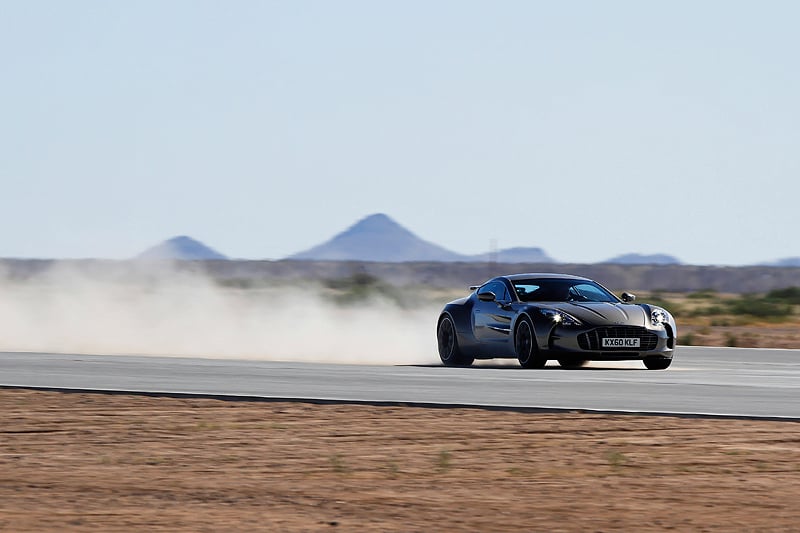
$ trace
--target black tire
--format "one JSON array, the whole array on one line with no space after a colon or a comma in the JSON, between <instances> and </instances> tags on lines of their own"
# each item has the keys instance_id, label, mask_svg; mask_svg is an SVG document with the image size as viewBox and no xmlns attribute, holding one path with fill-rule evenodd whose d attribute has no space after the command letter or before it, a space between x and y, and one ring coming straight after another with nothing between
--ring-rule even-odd
<instances>
[{"instance_id":1,"label":"black tire","mask_svg":"<svg viewBox=\"0 0 800 533\"><path fill-rule=\"evenodd\" d=\"M659 356L655 356L651 357L646 357L643 361L646 368L650 370L662 370L666 369L671 365L672 359Z\"/></svg>"},{"instance_id":2,"label":"black tire","mask_svg":"<svg viewBox=\"0 0 800 533\"><path fill-rule=\"evenodd\" d=\"M562 358L557 361L561 367L567 369L575 369L580 368L586 365L589 360L580 358Z\"/></svg>"},{"instance_id":3,"label":"black tire","mask_svg":"<svg viewBox=\"0 0 800 533\"><path fill-rule=\"evenodd\" d=\"M464 355L459 346L456 332L452 318L448 315L444 315L439 322L437 329L437 333L438 349L441 361L446 366L468 366L473 363L474 358Z\"/></svg>"},{"instance_id":4,"label":"black tire","mask_svg":"<svg viewBox=\"0 0 800 533\"><path fill-rule=\"evenodd\" d=\"M518 360L520 364L523 368L543 368L548 360L539 353L532 324L527 317L523 317L519 321L515 329L514 336L514 345Z\"/></svg>"}]
</instances>

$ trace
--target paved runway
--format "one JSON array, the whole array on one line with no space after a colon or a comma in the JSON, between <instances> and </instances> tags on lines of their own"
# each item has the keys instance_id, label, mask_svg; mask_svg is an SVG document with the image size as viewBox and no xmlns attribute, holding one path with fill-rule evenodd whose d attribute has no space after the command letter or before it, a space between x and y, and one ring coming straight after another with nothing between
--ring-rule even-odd
<instances>
[{"instance_id":1,"label":"paved runway","mask_svg":"<svg viewBox=\"0 0 800 533\"><path fill-rule=\"evenodd\" d=\"M495 365L458 369L435 366L371 366L167 357L18 353L0 353L0 386L14 386L280 398L515 407L655 413L697 414L800 419L800 350L779 350L679 347L673 367L665 371L646 371L641 362L595 363L581 370L563 370L556 366L538 370L527 370L511 365Z\"/></svg>"}]
</instances>

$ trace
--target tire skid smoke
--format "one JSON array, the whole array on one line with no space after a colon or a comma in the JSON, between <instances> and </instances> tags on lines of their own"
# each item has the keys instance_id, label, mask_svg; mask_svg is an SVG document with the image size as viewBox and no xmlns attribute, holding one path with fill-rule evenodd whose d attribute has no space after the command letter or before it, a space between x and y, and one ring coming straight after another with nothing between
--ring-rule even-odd
<instances>
[{"instance_id":1,"label":"tire skid smoke","mask_svg":"<svg viewBox=\"0 0 800 533\"><path fill-rule=\"evenodd\" d=\"M242 289L221 286L202 274L176 270L165 264L147 264L126 275L98 276L55 264L52 268L25 281L12 280L0 272L0 351L18 351L98 354L125 354L371 364L424 364L438 361L434 332L438 308L402 309L389 300L376 298L345 306L338 305L328 296L321 284L310 282L304 285Z\"/></svg>"}]
</instances>

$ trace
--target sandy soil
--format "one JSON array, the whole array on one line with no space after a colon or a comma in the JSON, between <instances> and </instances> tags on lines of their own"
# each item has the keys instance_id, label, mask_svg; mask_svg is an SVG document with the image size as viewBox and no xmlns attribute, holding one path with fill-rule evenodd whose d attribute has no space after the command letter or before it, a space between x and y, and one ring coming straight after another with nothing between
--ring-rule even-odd
<instances>
[{"instance_id":1,"label":"sandy soil","mask_svg":"<svg viewBox=\"0 0 800 533\"><path fill-rule=\"evenodd\" d=\"M724 326L690 325L679 323L680 338L685 341L687 335L691 334L692 344L699 346L726 346L752 348L767 348L800 349L800 325L794 323L788 324L764 324L745 326Z\"/></svg>"},{"instance_id":2,"label":"sandy soil","mask_svg":"<svg viewBox=\"0 0 800 533\"><path fill-rule=\"evenodd\" d=\"M543 414L464 409L435 409L294 403L256 403L114 395L44 392L0 389L2 424L0 443L0 530L173 531L456 531L607 531L616 530L741 531L800 530L800 423L788 422L594 415L585 413Z\"/></svg>"}]
</instances>

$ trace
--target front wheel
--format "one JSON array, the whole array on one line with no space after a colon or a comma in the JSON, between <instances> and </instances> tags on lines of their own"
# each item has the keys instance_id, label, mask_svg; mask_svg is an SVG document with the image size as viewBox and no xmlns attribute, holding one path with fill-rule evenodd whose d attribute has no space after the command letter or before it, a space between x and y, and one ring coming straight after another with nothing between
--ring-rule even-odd
<instances>
[{"instance_id":1,"label":"front wheel","mask_svg":"<svg viewBox=\"0 0 800 533\"><path fill-rule=\"evenodd\" d=\"M543 368L548 360L539 353L531 321L527 318L521 318L515 330L514 343L515 349L519 363L524 368Z\"/></svg>"},{"instance_id":2,"label":"front wheel","mask_svg":"<svg viewBox=\"0 0 800 533\"><path fill-rule=\"evenodd\" d=\"M659 356L652 357L646 357L643 361L646 368L650 370L662 370L666 369L671 365L672 359Z\"/></svg>"},{"instance_id":3,"label":"front wheel","mask_svg":"<svg viewBox=\"0 0 800 533\"><path fill-rule=\"evenodd\" d=\"M446 366L468 366L472 364L475 359L464 355L458 345L458 341L454 324L450 316L444 316L440 321L437 330L438 349L441 361Z\"/></svg>"}]
</instances>

